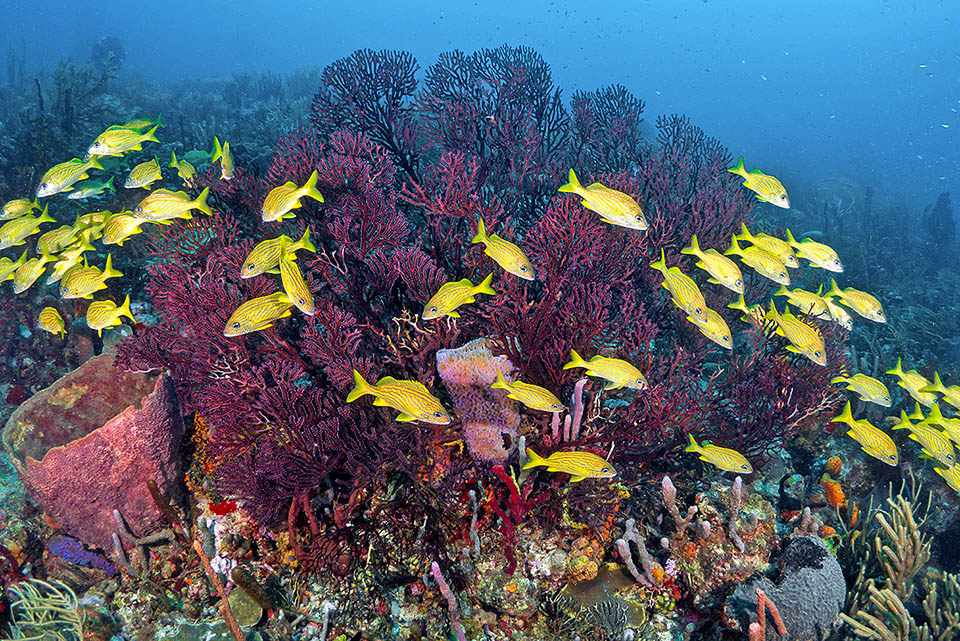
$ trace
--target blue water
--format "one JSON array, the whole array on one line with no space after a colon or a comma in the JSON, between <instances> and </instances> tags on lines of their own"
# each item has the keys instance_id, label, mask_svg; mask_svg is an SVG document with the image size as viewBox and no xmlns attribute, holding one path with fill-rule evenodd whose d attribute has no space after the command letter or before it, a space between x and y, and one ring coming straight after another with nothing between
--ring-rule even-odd
<instances>
[{"instance_id":1,"label":"blue water","mask_svg":"<svg viewBox=\"0 0 960 641\"><path fill-rule=\"evenodd\" d=\"M0 2L9 46L27 56L30 74L51 70L66 55L81 63L89 58L91 44L104 34L121 38L127 51L126 69L141 72L149 79L168 80L266 70L280 73L323 66L362 47L411 50L424 69L443 51L458 48L468 52L505 43L529 45L542 53L568 97L574 91L620 82L646 101L648 121L660 113L682 112L752 164L784 178L794 188L813 185L822 178L841 175L879 190L887 199L919 210L943 191L960 192L960 2L926 0L922 2L868 0L771 2L702 0L587 3L541 2L303 2L265 3L241 0L178 4L176 9L116 2L50 3Z\"/></svg>"}]
</instances>

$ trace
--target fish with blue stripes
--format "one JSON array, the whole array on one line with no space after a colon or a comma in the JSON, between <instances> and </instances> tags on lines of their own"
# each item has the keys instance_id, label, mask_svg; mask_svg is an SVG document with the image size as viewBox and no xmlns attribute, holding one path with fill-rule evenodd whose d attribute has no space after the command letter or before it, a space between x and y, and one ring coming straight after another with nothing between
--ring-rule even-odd
<instances>
[{"instance_id":1,"label":"fish with blue stripes","mask_svg":"<svg viewBox=\"0 0 960 641\"><path fill-rule=\"evenodd\" d=\"M703 324L707 323L707 307L703 295L694 281L677 267L667 268L665 264L665 252L661 248L661 258L649 266L661 272L664 278L662 286L669 291L675 304L693 318L694 323Z\"/></svg>"},{"instance_id":2,"label":"fish with blue stripes","mask_svg":"<svg viewBox=\"0 0 960 641\"><path fill-rule=\"evenodd\" d=\"M880 405L884 407L890 407L892 403L891 395L887 387L879 380L859 372L849 377L843 375L839 375L831 379L830 384L842 383L847 385L847 390L856 392L859 396L860 400Z\"/></svg>"},{"instance_id":3,"label":"fish with blue stripes","mask_svg":"<svg viewBox=\"0 0 960 641\"><path fill-rule=\"evenodd\" d=\"M781 285L780 289L775 292L773 296L785 296L790 304L797 308L804 314L814 318L826 320L830 319L830 312L827 306L826 300L820 295L822 292L822 285L817 293L810 292L799 288L788 290L785 286Z\"/></svg>"},{"instance_id":4,"label":"fish with blue stripes","mask_svg":"<svg viewBox=\"0 0 960 641\"><path fill-rule=\"evenodd\" d=\"M192 218L191 210L197 210L209 216L214 214L207 203L209 192L209 187L205 187L196 199L191 199L189 195L182 191L175 192L165 189L157 189L142 200L132 213L139 218L153 222L162 222L179 218L188 219Z\"/></svg>"},{"instance_id":5,"label":"fish with blue stripes","mask_svg":"<svg viewBox=\"0 0 960 641\"><path fill-rule=\"evenodd\" d=\"M19 258L15 261L8 257L0 257L0 282L13 279L16 271L27 261L28 250L25 249Z\"/></svg>"},{"instance_id":6,"label":"fish with blue stripes","mask_svg":"<svg viewBox=\"0 0 960 641\"><path fill-rule=\"evenodd\" d=\"M309 197L321 203L325 202L323 197L316 188L318 174L315 169L303 186L299 186L289 181L272 189L265 198L261 210L261 217L264 222L269 222L285 220L297 216L291 210L302 207L300 200L304 197Z\"/></svg>"},{"instance_id":7,"label":"fish with blue stripes","mask_svg":"<svg viewBox=\"0 0 960 641\"><path fill-rule=\"evenodd\" d=\"M721 447L711 444L698 444L693 435L688 434L689 442L684 451L697 453L700 459L713 465L724 471L740 474L751 474L753 470L752 466L742 454L734 449Z\"/></svg>"},{"instance_id":8,"label":"fish with blue stripes","mask_svg":"<svg viewBox=\"0 0 960 641\"><path fill-rule=\"evenodd\" d=\"M919 391L930 393L938 393L942 395L945 401L955 408L960 410L960 386L957 385L945 386L939 376L939 372L934 372L934 381Z\"/></svg>"},{"instance_id":9,"label":"fish with blue stripes","mask_svg":"<svg viewBox=\"0 0 960 641\"><path fill-rule=\"evenodd\" d=\"M804 355L815 363L822 366L826 366L826 355L824 342L821 334L817 329L786 311L781 314L776 308L775 303L771 300L768 318L777 324L776 334L786 338L791 344L785 348L789 351Z\"/></svg>"},{"instance_id":10,"label":"fish with blue stripes","mask_svg":"<svg viewBox=\"0 0 960 641\"><path fill-rule=\"evenodd\" d=\"M41 198L72 190L74 184L89 177L88 171L92 169L104 169L95 156L85 161L77 158L55 165L46 172L41 179L36 195Z\"/></svg>"},{"instance_id":11,"label":"fish with blue stripes","mask_svg":"<svg viewBox=\"0 0 960 641\"><path fill-rule=\"evenodd\" d=\"M141 226L149 222L128 212L121 212L113 215L108 219L102 231L101 241L105 245L115 244L122 247L125 241L131 237L142 232Z\"/></svg>"},{"instance_id":12,"label":"fish with blue stripes","mask_svg":"<svg viewBox=\"0 0 960 641\"><path fill-rule=\"evenodd\" d=\"M28 260L19 267L14 274L13 281L13 290L15 294L19 294L30 288L40 277L44 273L47 264L56 260L53 256L45 254Z\"/></svg>"},{"instance_id":13,"label":"fish with blue stripes","mask_svg":"<svg viewBox=\"0 0 960 641\"><path fill-rule=\"evenodd\" d=\"M66 333L65 326L65 322L59 311L55 307L47 306L42 309L38 316L37 327L52 334L56 335L62 338Z\"/></svg>"},{"instance_id":14,"label":"fish with blue stripes","mask_svg":"<svg viewBox=\"0 0 960 641\"><path fill-rule=\"evenodd\" d=\"M373 406L391 407L401 413L395 419L402 422L419 421L433 424L444 425L451 423L450 416L437 398L419 381L401 380L388 376L382 378L372 385L366 381L358 371L353 371L355 387L348 393L346 401L350 403L366 395L374 396Z\"/></svg>"},{"instance_id":15,"label":"fish with blue stripes","mask_svg":"<svg viewBox=\"0 0 960 641\"><path fill-rule=\"evenodd\" d=\"M712 248L701 250L696 234L692 234L691 244L681 250L680 254L692 255L698 258L695 265L710 274L708 282L721 285L740 295L744 292L744 286L742 273L736 263Z\"/></svg>"},{"instance_id":16,"label":"fish with blue stripes","mask_svg":"<svg viewBox=\"0 0 960 641\"><path fill-rule=\"evenodd\" d=\"M130 298L128 294L123 302L119 307L111 300L95 301L90 304L87 310L86 319L87 326L96 331L100 337L104 329L122 324L122 318L127 317L130 321L135 322L135 319L130 309Z\"/></svg>"},{"instance_id":17,"label":"fish with blue stripes","mask_svg":"<svg viewBox=\"0 0 960 641\"><path fill-rule=\"evenodd\" d=\"M536 410L555 413L563 411L565 407L559 399L548 390L542 387L517 380L510 382L505 379L502 373L498 368L497 373L497 381L491 385L491 389L501 389L508 392L508 398L519 401L528 408Z\"/></svg>"},{"instance_id":18,"label":"fish with blue stripes","mask_svg":"<svg viewBox=\"0 0 960 641\"><path fill-rule=\"evenodd\" d=\"M602 221L612 225L643 231L649 227L641 207L632 197L625 193L607 187L598 182L585 187L581 185L573 169L568 171L568 182L560 187L557 191L573 193L582 198L581 204L588 209L597 213Z\"/></svg>"},{"instance_id":19,"label":"fish with blue stripes","mask_svg":"<svg viewBox=\"0 0 960 641\"><path fill-rule=\"evenodd\" d=\"M150 141L158 142L155 133L159 125L155 125L144 134L136 129L119 126L112 126L99 135L91 144L88 149L88 155L93 156L119 156L132 151L141 151L143 143Z\"/></svg>"},{"instance_id":20,"label":"fish with blue stripes","mask_svg":"<svg viewBox=\"0 0 960 641\"><path fill-rule=\"evenodd\" d=\"M562 366L563 370L574 368L584 368L587 375L604 379L606 384L604 389L609 390L624 388L639 390L645 389L649 384L640 370L626 360L596 355L586 362L575 350L571 349L570 354L571 360Z\"/></svg>"},{"instance_id":21,"label":"fish with blue stripes","mask_svg":"<svg viewBox=\"0 0 960 641\"><path fill-rule=\"evenodd\" d=\"M214 149L211 155L211 162L214 163L219 160L221 165L221 179L230 181L233 177L234 173L234 164L230 148L230 143L226 142L221 146L219 139L215 136L214 143Z\"/></svg>"},{"instance_id":22,"label":"fish with blue stripes","mask_svg":"<svg viewBox=\"0 0 960 641\"><path fill-rule=\"evenodd\" d=\"M478 222L477 233L471 238L471 243L482 243L484 247L484 253L491 258L507 272L526 280L535 280L535 273L532 265L524 253L518 246L496 234L487 233L482 217Z\"/></svg>"},{"instance_id":23,"label":"fish with blue stripes","mask_svg":"<svg viewBox=\"0 0 960 641\"><path fill-rule=\"evenodd\" d=\"M818 242L808 238L798 241L794 237L789 229L786 229L787 241L796 251L797 256L806 260L814 267L821 268L827 271L838 273L843 273L843 266L836 251L826 244Z\"/></svg>"},{"instance_id":24,"label":"fish with blue stripes","mask_svg":"<svg viewBox=\"0 0 960 641\"><path fill-rule=\"evenodd\" d=\"M315 314L315 302L311 292L295 260L297 256L293 253L285 253L283 244L281 247L281 256L279 266L283 290L296 307L304 314L311 315Z\"/></svg>"},{"instance_id":25,"label":"fish with blue stripes","mask_svg":"<svg viewBox=\"0 0 960 641\"><path fill-rule=\"evenodd\" d=\"M787 267L795 269L801 267L792 248L788 242L779 238L764 233L752 234L745 223L741 222L741 233L734 237L739 241L746 241L757 247L774 255Z\"/></svg>"},{"instance_id":26,"label":"fish with blue stripes","mask_svg":"<svg viewBox=\"0 0 960 641\"><path fill-rule=\"evenodd\" d=\"M196 170L193 164L185 160L178 160L175 151L171 151L171 161L168 165L168 167L176 168L178 175L181 179L185 187L192 187L196 178Z\"/></svg>"},{"instance_id":27,"label":"fish with blue stripes","mask_svg":"<svg viewBox=\"0 0 960 641\"><path fill-rule=\"evenodd\" d=\"M852 329L853 323L853 318L846 309L834 302L833 298L825 297L824 300L826 304L831 320L843 328L848 330Z\"/></svg>"},{"instance_id":28,"label":"fish with blue stripes","mask_svg":"<svg viewBox=\"0 0 960 641\"><path fill-rule=\"evenodd\" d=\"M897 466L899 462L899 453L893 440L882 430L876 427L866 420L855 420L852 415L850 402L848 401L840 415L832 419L831 422L841 422L847 424L850 428L846 434L860 443L864 452L890 466Z\"/></svg>"},{"instance_id":29,"label":"fish with blue stripes","mask_svg":"<svg viewBox=\"0 0 960 641\"><path fill-rule=\"evenodd\" d=\"M925 422L913 423L905 412L901 410L899 422L893 426L892 430L906 429L910 431L910 438L920 445L925 455L949 466L956 464L956 453L950 438L942 432Z\"/></svg>"},{"instance_id":30,"label":"fish with blue stripes","mask_svg":"<svg viewBox=\"0 0 960 641\"><path fill-rule=\"evenodd\" d=\"M278 320L291 316L291 308L293 303L284 291L280 291L272 294L255 298L243 303L232 313L224 328L224 336L233 337L270 328Z\"/></svg>"},{"instance_id":31,"label":"fish with blue stripes","mask_svg":"<svg viewBox=\"0 0 960 641\"><path fill-rule=\"evenodd\" d=\"M247 279L265 273L279 273L279 265L281 254L281 246L286 243L284 251L288 253L294 253L302 249L316 253L316 248L310 240L310 230L308 226L299 240L294 243L289 236L283 235L275 238L262 241L255 246L245 260L241 269L240 278Z\"/></svg>"},{"instance_id":32,"label":"fish with blue stripes","mask_svg":"<svg viewBox=\"0 0 960 641\"><path fill-rule=\"evenodd\" d=\"M701 334L710 340L724 348L730 350L733 348L731 331L723 318L715 311L709 308L706 308L707 319L705 323L700 323L690 316L686 318L697 327Z\"/></svg>"},{"instance_id":33,"label":"fish with blue stripes","mask_svg":"<svg viewBox=\"0 0 960 641\"><path fill-rule=\"evenodd\" d=\"M55 222L55 220L48 212L48 208L45 206L40 215L36 216L27 215L9 221L0 226L0 249L21 245L25 243L27 238L39 232L40 227L43 223L50 222Z\"/></svg>"},{"instance_id":34,"label":"fish with blue stripes","mask_svg":"<svg viewBox=\"0 0 960 641\"><path fill-rule=\"evenodd\" d=\"M569 482L579 482L589 478L601 479L614 477L617 473L613 466L603 458L593 453L580 451L568 452L556 452L545 458L538 455L531 448L526 449L528 461L523 465L523 469L531 469L537 467L546 467L548 472L555 472L566 473L570 475Z\"/></svg>"},{"instance_id":35,"label":"fish with blue stripes","mask_svg":"<svg viewBox=\"0 0 960 641\"><path fill-rule=\"evenodd\" d=\"M935 467L934 471L943 478L950 488L959 493L960 493L960 466L954 465L946 467Z\"/></svg>"},{"instance_id":36,"label":"fish with blue stripes","mask_svg":"<svg viewBox=\"0 0 960 641\"><path fill-rule=\"evenodd\" d=\"M731 241L731 247L725 251L724 255L738 255L742 262L761 275L781 285L790 285L790 278L786 268L782 261L775 255L757 246L742 248L734 235Z\"/></svg>"},{"instance_id":37,"label":"fish with blue stripes","mask_svg":"<svg viewBox=\"0 0 960 641\"><path fill-rule=\"evenodd\" d=\"M6 202L0 210L0 220L11 220L30 213L36 209L40 209L39 204L37 199L20 198Z\"/></svg>"},{"instance_id":38,"label":"fish with blue stripes","mask_svg":"<svg viewBox=\"0 0 960 641\"><path fill-rule=\"evenodd\" d=\"M67 299L84 298L92 298L93 293L107 287L105 280L110 278L123 277L122 273L112 267L112 256L108 253L104 269L102 271L95 266L85 265L79 269L72 270L61 279L59 285L59 291L61 298Z\"/></svg>"},{"instance_id":39,"label":"fish with blue stripes","mask_svg":"<svg viewBox=\"0 0 960 641\"><path fill-rule=\"evenodd\" d=\"M151 160L140 163L131 169L124 183L124 187L128 189L142 188L147 189L155 182L162 179L162 172L159 163L155 157Z\"/></svg>"},{"instance_id":40,"label":"fish with blue stripes","mask_svg":"<svg viewBox=\"0 0 960 641\"><path fill-rule=\"evenodd\" d=\"M491 273L479 285L474 285L470 280L465 278L459 281L446 282L429 301L425 304L422 316L423 320L430 320L446 316L457 318L461 317L455 310L462 305L475 302L475 296L480 293L495 295L496 291L492 288L491 283L493 274Z\"/></svg>"},{"instance_id":41,"label":"fish with blue stripes","mask_svg":"<svg viewBox=\"0 0 960 641\"><path fill-rule=\"evenodd\" d=\"M726 170L742 177L745 181L741 184L755 193L757 199L788 210L790 205L787 193L783 185L776 177L764 173L757 169L750 172L746 171L742 155L736 167Z\"/></svg>"},{"instance_id":42,"label":"fish with blue stripes","mask_svg":"<svg viewBox=\"0 0 960 641\"><path fill-rule=\"evenodd\" d=\"M840 302L864 318L879 323L886 323L886 316L881 304L872 294L850 287L841 290L834 279L831 279L831 288L824 296L839 298Z\"/></svg>"},{"instance_id":43,"label":"fish with blue stripes","mask_svg":"<svg viewBox=\"0 0 960 641\"><path fill-rule=\"evenodd\" d=\"M931 382L916 370L912 370L904 371L902 367L902 358L898 358L896 366L884 373L898 377L898 385L904 389L917 401L921 404L927 407L931 407L936 401L937 397L936 393L923 391L930 386Z\"/></svg>"}]
</instances>

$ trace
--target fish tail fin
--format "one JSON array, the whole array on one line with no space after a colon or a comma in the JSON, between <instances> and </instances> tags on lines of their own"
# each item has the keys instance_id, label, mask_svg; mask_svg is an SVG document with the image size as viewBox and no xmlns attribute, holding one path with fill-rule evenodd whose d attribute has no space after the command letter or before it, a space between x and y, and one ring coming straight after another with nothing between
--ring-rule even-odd
<instances>
[{"instance_id":1,"label":"fish tail fin","mask_svg":"<svg viewBox=\"0 0 960 641\"><path fill-rule=\"evenodd\" d=\"M650 267L654 269L658 270L662 272L666 270L665 259L665 252L661 247L661 256L659 260L651 264Z\"/></svg>"},{"instance_id":2,"label":"fish tail fin","mask_svg":"<svg viewBox=\"0 0 960 641\"><path fill-rule=\"evenodd\" d=\"M213 212L207 203L207 199L209 195L209 187L205 187L197 198L194 204L195 208L209 216L213 216Z\"/></svg>"},{"instance_id":3,"label":"fish tail fin","mask_svg":"<svg viewBox=\"0 0 960 641\"><path fill-rule=\"evenodd\" d=\"M322 196L316 187L318 175L317 170L314 170L306 182L303 187L304 191L304 195L312 198L321 203L325 202Z\"/></svg>"},{"instance_id":4,"label":"fish tail fin","mask_svg":"<svg viewBox=\"0 0 960 641\"><path fill-rule=\"evenodd\" d=\"M103 169L103 167L100 163L98 157L92 157L87 163L87 169Z\"/></svg>"},{"instance_id":5,"label":"fish tail fin","mask_svg":"<svg viewBox=\"0 0 960 641\"><path fill-rule=\"evenodd\" d=\"M902 358L899 358L895 367L885 372L887 374L898 376L902 377L904 373L902 367Z\"/></svg>"},{"instance_id":6,"label":"fish tail fin","mask_svg":"<svg viewBox=\"0 0 960 641\"><path fill-rule=\"evenodd\" d=\"M522 466L522 469L528 469L540 466L547 465L546 459L545 459L534 452L531 448L527 448L526 453L529 461Z\"/></svg>"},{"instance_id":7,"label":"fish tail fin","mask_svg":"<svg viewBox=\"0 0 960 641\"><path fill-rule=\"evenodd\" d=\"M310 239L310 227L307 225L303 234L300 239L288 247L287 251L296 251L300 249L305 249L314 253L316 253L316 248Z\"/></svg>"},{"instance_id":8,"label":"fish tail fin","mask_svg":"<svg viewBox=\"0 0 960 641\"><path fill-rule=\"evenodd\" d=\"M223 149L217 136L215 136L214 143L214 149L211 154L211 163L215 162L222 157L223 153Z\"/></svg>"},{"instance_id":9,"label":"fish tail fin","mask_svg":"<svg viewBox=\"0 0 960 641\"><path fill-rule=\"evenodd\" d=\"M579 367L586 367L587 365L586 361L573 349L570 350L570 361L562 366L563 370Z\"/></svg>"},{"instance_id":10,"label":"fish tail fin","mask_svg":"<svg viewBox=\"0 0 960 641\"><path fill-rule=\"evenodd\" d=\"M732 235L731 240L731 247L724 251L724 255L743 255L743 251L740 247L738 242L738 238L736 235Z\"/></svg>"},{"instance_id":11,"label":"fish tail fin","mask_svg":"<svg viewBox=\"0 0 960 641\"><path fill-rule=\"evenodd\" d=\"M117 270L113 268L112 263L112 256L109 252L107 258L102 274L103 279L105 280L108 278L117 277L121 277L124 275Z\"/></svg>"},{"instance_id":12,"label":"fish tail fin","mask_svg":"<svg viewBox=\"0 0 960 641\"><path fill-rule=\"evenodd\" d=\"M484 293L492 295L496 295L496 292L491 285L493 274L492 272L476 287L475 292L478 293Z\"/></svg>"},{"instance_id":13,"label":"fish tail fin","mask_svg":"<svg viewBox=\"0 0 960 641\"><path fill-rule=\"evenodd\" d=\"M471 238L471 243L485 243L489 240L485 228L484 222L481 217L478 221L477 230L476 234Z\"/></svg>"},{"instance_id":14,"label":"fish tail fin","mask_svg":"<svg viewBox=\"0 0 960 641\"><path fill-rule=\"evenodd\" d=\"M509 385L503 376L499 368L497 368L497 381L492 384L491 388L495 389L499 389L510 390Z\"/></svg>"},{"instance_id":15,"label":"fish tail fin","mask_svg":"<svg viewBox=\"0 0 960 641\"><path fill-rule=\"evenodd\" d=\"M168 165L168 167L179 167L179 164L174 150L172 150L171 153L171 161Z\"/></svg>"},{"instance_id":16,"label":"fish tail fin","mask_svg":"<svg viewBox=\"0 0 960 641\"><path fill-rule=\"evenodd\" d=\"M788 296L789 294L788 289L787 291L786 286L781 284L780 288L774 293L774 296Z\"/></svg>"},{"instance_id":17,"label":"fish tail fin","mask_svg":"<svg viewBox=\"0 0 960 641\"><path fill-rule=\"evenodd\" d=\"M583 189L573 169L571 168L568 173L568 182L558 188L558 191L581 194Z\"/></svg>"},{"instance_id":18,"label":"fish tail fin","mask_svg":"<svg viewBox=\"0 0 960 641\"><path fill-rule=\"evenodd\" d=\"M125 316L135 323L135 319L130 309L130 298L129 294L127 294L123 303L118 310L118 318Z\"/></svg>"},{"instance_id":19,"label":"fish tail fin","mask_svg":"<svg viewBox=\"0 0 960 641\"><path fill-rule=\"evenodd\" d=\"M790 245L794 247L798 247L799 243L797 242L789 228L786 228L786 242Z\"/></svg>"},{"instance_id":20,"label":"fish tail fin","mask_svg":"<svg viewBox=\"0 0 960 641\"><path fill-rule=\"evenodd\" d=\"M847 401L840 415L830 420L830 422L842 422L852 426L855 424L851 409L851 405L849 401Z\"/></svg>"},{"instance_id":21,"label":"fish tail fin","mask_svg":"<svg viewBox=\"0 0 960 641\"><path fill-rule=\"evenodd\" d=\"M926 418L930 423L939 424L943 421L944 418L941 411L938 403L934 402L929 406L930 410Z\"/></svg>"},{"instance_id":22,"label":"fish tail fin","mask_svg":"<svg viewBox=\"0 0 960 641\"><path fill-rule=\"evenodd\" d=\"M899 420L901 422L891 428L894 430L903 429L910 429L913 425L910 420L905 411L901 410Z\"/></svg>"},{"instance_id":23,"label":"fish tail fin","mask_svg":"<svg viewBox=\"0 0 960 641\"><path fill-rule=\"evenodd\" d=\"M746 173L742 156L740 156L737 167L732 168L728 168L727 171L732 173L746 177Z\"/></svg>"},{"instance_id":24,"label":"fish tail fin","mask_svg":"<svg viewBox=\"0 0 960 641\"><path fill-rule=\"evenodd\" d=\"M941 394L945 394L947 390L940 377L938 372L934 372L934 381L929 385L924 387L921 391L928 392L936 392Z\"/></svg>"},{"instance_id":25,"label":"fish tail fin","mask_svg":"<svg viewBox=\"0 0 960 641\"><path fill-rule=\"evenodd\" d=\"M689 246L682 249L679 253L689 255L698 255L702 253L700 248L696 234L693 234Z\"/></svg>"},{"instance_id":26,"label":"fish tail fin","mask_svg":"<svg viewBox=\"0 0 960 641\"><path fill-rule=\"evenodd\" d=\"M44 208L37 220L37 224L44 222L55 222L55 220L48 212L48 203Z\"/></svg>"},{"instance_id":27,"label":"fish tail fin","mask_svg":"<svg viewBox=\"0 0 960 641\"><path fill-rule=\"evenodd\" d=\"M116 189L113 184L114 177L112 175L104 185L104 188L114 192L116 192Z\"/></svg>"},{"instance_id":28,"label":"fish tail fin","mask_svg":"<svg viewBox=\"0 0 960 641\"><path fill-rule=\"evenodd\" d=\"M749 314L749 309L745 301L745 299L742 293L739 293L736 301L727 305L727 308L741 311L745 314Z\"/></svg>"},{"instance_id":29,"label":"fish tail fin","mask_svg":"<svg viewBox=\"0 0 960 641\"><path fill-rule=\"evenodd\" d=\"M155 135L155 133L159 125L154 125L144 136L144 141L148 141L159 142Z\"/></svg>"},{"instance_id":30,"label":"fish tail fin","mask_svg":"<svg viewBox=\"0 0 960 641\"><path fill-rule=\"evenodd\" d=\"M827 297L831 297L839 295L842 293L837 284L835 279L831 277L831 286L829 290L822 296Z\"/></svg>"},{"instance_id":31,"label":"fish tail fin","mask_svg":"<svg viewBox=\"0 0 960 641\"><path fill-rule=\"evenodd\" d=\"M689 442L684 451L691 452L700 452L702 448L696 441L692 434L688 434Z\"/></svg>"},{"instance_id":32,"label":"fish tail fin","mask_svg":"<svg viewBox=\"0 0 960 641\"><path fill-rule=\"evenodd\" d=\"M745 222L741 222L741 233L734 236L739 240L743 240L750 241L754 238L752 234L746 226Z\"/></svg>"},{"instance_id":33,"label":"fish tail fin","mask_svg":"<svg viewBox=\"0 0 960 641\"><path fill-rule=\"evenodd\" d=\"M162 121L162 113L163 112L159 113L154 122L156 127L163 127L164 125Z\"/></svg>"},{"instance_id":34,"label":"fish tail fin","mask_svg":"<svg viewBox=\"0 0 960 641\"><path fill-rule=\"evenodd\" d=\"M353 371L354 385L353 389L347 394L346 401L349 403L365 395L373 392L373 388L362 376L355 368Z\"/></svg>"}]
</instances>

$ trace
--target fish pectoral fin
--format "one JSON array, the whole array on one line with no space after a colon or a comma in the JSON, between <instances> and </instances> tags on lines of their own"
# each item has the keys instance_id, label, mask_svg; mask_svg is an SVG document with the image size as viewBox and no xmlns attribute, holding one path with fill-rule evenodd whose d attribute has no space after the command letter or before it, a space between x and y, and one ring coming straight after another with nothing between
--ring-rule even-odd
<instances>
[{"instance_id":1,"label":"fish pectoral fin","mask_svg":"<svg viewBox=\"0 0 960 641\"><path fill-rule=\"evenodd\" d=\"M280 272L279 268L272 268L274 269L265 270L267 271L263 273L276 274L280 274Z\"/></svg>"},{"instance_id":2,"label":"fish pectoral fin","mask_svg":"<svg viewBox=\"0 0 960 641\"><path fill-rule=\"evenodd\" d=\"M459 313L455 311L451 311L446 315L455 318L460 318L460 314Z\"/></svg>"},{"instance_id":3,"label":"fish pectoral fin","mask_svg":"<svg viewBox=\"0 0 960 641\"><path fill-rule=\"evenodd\" d=\"M570 481L571 482L579 482L585 479L587 477L581 476L571 476Z\"/></svg>"},{"instance_id":4,"label":"fish pectoral fin","mask_svg":"<svg viewBox=\"0 0 960 641\"><path fill-rule=\"evenodd\" d=\"M622 385L616 382L612 381L609 381L605 384L604 389L607 390L611 390L618 389L622 387Z\"/></svg>"},{"instance_id":5,"label":"fish pectoral fin","mask_svg":"<svg viewBox=\"0 0 960 641\"><path fill-rule=\"evenodd\" d=\"M711 277L707 279L707 282L709 283L721 285L724 284L714 278Z\"/></svg>"},{"instance_id":6,"label":"fish pectoral fin","mask_svg":"<svg viewBox=\"0 0 960 641\"><path fill-rule=\"evenodd\" d=\"M411 422L417 420L414 416L409 415L405 413L402 413L397 416L395 420L401 422Z\"/></svg>"}]
</instances>

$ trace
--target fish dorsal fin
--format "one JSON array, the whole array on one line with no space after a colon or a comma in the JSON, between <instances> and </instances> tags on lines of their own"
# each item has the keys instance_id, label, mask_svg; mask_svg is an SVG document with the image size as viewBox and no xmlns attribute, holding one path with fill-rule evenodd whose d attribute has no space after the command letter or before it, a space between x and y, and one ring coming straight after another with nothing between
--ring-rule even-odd
<instances>
[{"instance_id":1,"label":"fish dorsal fin","mask_svg":"<svg viewBox=\"0 0 960 641\"><path fill-rule=\"evenodd\" d=\"M288 189L297 189L300 187L291 181L286 182L283 186Z\"/></svg>"},{"instance_id":2,"label":"fish dorsal fin","mask_svg":"<svg viewBox=\"0 0 960 641\"><path fill-rule=\"evenodd\" d=\"M450 284L452 284L459 285L465 287L474 287L473 283L467 278L465 278Z\"/></svg>"},{"instance_id":3,"label":"fish dorsal fin","mask_svg":"<svg viewBox=\"0 0 960 641\"><path fill-rule=\"evenodd\" d=\"M607 187L601 183L599 182L595 182L586 187L586 189L590 190L591 189L607 189Z\"/></svg>"},{"instance_id":4,"label":"fish dorsal fin","mask_svg":"<svg viewBox=\"0 0 960 641\"><path fill-rule=\"evenodd\" d=\"M376 385L388 384L397 383L397 379L391 376L385 376L377 381Z\"/></svg>"},{"instance_id":5,"label":"fish dorsal fin","mask_svg":"<svg viewBox=\"0 0 960 641\"><path fill-rule=\"evenodd\" d=\"M418 381L406 380L399 380L388 376L381 379L377 382L377 385L385 384L389 384L414 391L429 393L426 387Z\"/></svg>"}]
</instances>

